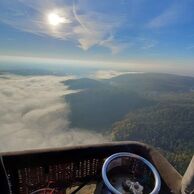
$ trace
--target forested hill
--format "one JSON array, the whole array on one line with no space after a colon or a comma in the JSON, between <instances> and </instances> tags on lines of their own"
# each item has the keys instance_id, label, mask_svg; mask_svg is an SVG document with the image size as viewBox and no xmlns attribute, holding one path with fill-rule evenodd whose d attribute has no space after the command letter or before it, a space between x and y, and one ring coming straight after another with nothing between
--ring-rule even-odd
<instances>
[{"instance_id":1,"label":"forested hill","mask_svg":"<svg viewBox=\"0 0 194 194\"><path fill-rule=\"evenodd\" d=\"M135 74L126 74L111 78L112 79L106 79L96 80L88 78L74 79L65 81L64 83L68 85L69 85L70 89L94 89L102 87L117 87L121 89L125 89L132 90L140 92L145 92L143 91L150 92L156 91L161 92L188 92L192 90L194 90L194 77L182 76L170 74L152 73L139 73Z\"/></svg>"},{"instance_id":2,"label":"forested hill","mask_svg":"<svg viewBox=\"0 0 194 194\"><path fill-rule=\"evenodd\" d=\"M175 164L180 171L184 171L194 151L194 77L190 77L166 74L143 73L139 74L127 74L109 79L99 80L95 80L86 78L74 80L69 80L65 82L72 89L83 89L79 92L66 96L66 100L70 104L71 110L70 120L73 127L86 128L86 129L99 131L110 134L113 140L135 140L145 142L161 149L167 156L173 164Z\"/></svg>"},{"instance_id":3,"label":"forested hill","mask_svg":"<svg viewBox=\"0 0 194 194\"><path fill-rule=\"evenodd\" d=\"M68 95L66 99L70 105L72 111L70 117L71 121L73 127L77 127L93 129L98 130L104 130L110 128L114 122L120 121L129 111L133 111L140 108L144 108L148 106L153 106L159 103L166 103L171 100L173 104L176 99L179 103L185 100L185 103L190 103L194 87L194 78L190 77L166 74L144 73L139 73L137 74L127 74L112 78L111 79L97 80L85 78L70 80L65 81L65 84L69 86L70 89L81 89L80 92Z\"/></svg>"},{"instance_id":4,"label":"forested hill","mask_svg":"<svg viewBox=\"0 0 194 194\"><path fill-rule=\"evenodd\" d=\"M112 136L113 140L133 140L138 141L145 142L154 146L161 149L171 161L179 170L184 171L191 158L194 153L194 105L188 105L190 106L179 104L174 105L159 105L149 108L141 109L130 113L122 120L114 124L112 131Z\"/></svg>"},{"instance_id":5,"label":"forested hill","mask_svg":"<svg viewBox=\"0 0 194 194\"><path fill-rule=\"evenodd\" d=\"M82 79L78 79L68 80L64 82L63 83L69 86L71 90L72 89L74 90L79 89L92 89L102 87L108 86L102 81L99 81L88 78L80 78Z\"/></svg>"},{"instance_id":6,"label":"forested hill","mask_svg":"<svg viewBox=\"0 0 194 194\"><path fill-rule=\"evenodd\" d=\"M146 91L147 92L151 92L155 91L160 92L186 92L191 90L194 89L194 77L181 76L177 75L168 74L150 73L141 73L137 74L127 74L112 78L113 79L106 80L111 84L120 87L129 88L127 89L134 90L140 92Z\"/></svg>"},{"instance_id":7,"label":"forested hill","mask_svg":"<svg viewBox=\"0 0 194 194\"><path fill-rule=\"evenodd\" d=\"M110 128L114 122L118 121L124 117L130 110L134 110L140 108L152 105L154 102L141 96L135 92L130 92L121 88L115 87L105 84L100 87L96 87L84 90L78 93L71 94L66 96L66 101L70 104L71 110L70 120L71 120L72 127L87 128L87 129L98 130L104 131Z\"/></svg>"}]
</instances>

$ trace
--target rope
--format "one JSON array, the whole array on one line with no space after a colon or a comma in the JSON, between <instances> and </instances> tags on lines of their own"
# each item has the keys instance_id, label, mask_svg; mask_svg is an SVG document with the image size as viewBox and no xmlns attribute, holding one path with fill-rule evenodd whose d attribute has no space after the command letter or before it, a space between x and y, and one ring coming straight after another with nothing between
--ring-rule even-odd
<instances>
[{"instance_id":1,"label":"rope","mask_svg":"<svg viewBox=\"0 0 194 194\"><path fill-rule=\"evenodd\" d=\"M0 156L1 163L5 174L8 186L9 190L9 193L12 194L11 185L8 175L5 165L4 166L3 156Z\"/></svg>"}]
</instances>

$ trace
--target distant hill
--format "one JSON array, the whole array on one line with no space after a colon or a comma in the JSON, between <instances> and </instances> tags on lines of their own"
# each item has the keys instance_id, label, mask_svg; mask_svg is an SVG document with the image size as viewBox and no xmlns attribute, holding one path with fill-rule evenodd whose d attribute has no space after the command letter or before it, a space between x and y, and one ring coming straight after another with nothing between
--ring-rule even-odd
<instances>
[{"instance_id":1,"label":"distant hill","mask_svg":"<svg viewBox=\"0 0 194 194\"><path fill-rule=\"evenodd\" d=\"M134 92L130 92L117 88L110 86L105 87L96 87L81 91L82 92L72 94L65 96L66 101L70 104L71 112L70 119L72 123L72 127L87 128L97 130L102 130L109 129L113 123L121 119L131 110L151 105L151 104L155 103L144 98L140 96Z\"/></svg>"},{"instance_id":2,"label":"distant hill","mask_svg":"<svg viewBox=\"0 0 194 194\"><path fill-rule=\"evenodd\" d=\"M68 95L65 97L71 108L70 120L73 127L86 128L92 130L97 130L109 134L113 140L135 140L145 142L159 148L178 169L182 172L184 171L194 151L194 77L190 77L166 74L143 73L141 74L129 74L123 75L109 79L100 80L86 79L69 80L65 82L72 89L81 89L80 92Z\"/></svg>"},{"instance_id":3,"label":"distant hill","mask_svg":"<svg viewBox=\"0 0 194 194\"><path fill-rule=\"evenodd\" d=\"M130 90L141 92L188 92L194 90L194 77L182 76L170 74L152 73L139 73L135 74L126 74L111 78L112 79L106 79L96 80L88 78L85 78L68 80L64 82L65 84L69 85L70 89L93 89L99 87L108 87L113 86L121 89Z\"/></svg>"},{"instance_id":4,"label":"distant hill","mask_svg":"<svg viewBox=\"0 0 194 194\"><path fill-rule=\"evenodd\" d=\"M104 82L91 79L87 78L82 78L78 79L73 79L65 81L64 80L64 84L68 85L70 89L75 89L73 90L80 89L92 89L106 86L106 84Z\"/></svg>"},{"instance_id":5,"label":"distant hill","mask_svg":"<svg viewBox=\"0 0 194 194\"><path fill-rule=\"evenodd\" d=\"M114 85L114 86L127 88L131 90L134 90L140 92L148 92L152 91L159 92L187 92L194 89L194 77L181 76L177 75L168 74L150 73L142 73L138 74L127 74L112 78L112 79L107 80L110 84Z\"/></svg>"},{"instance_id":6,"label":"distant hill","mask_svg":"<svg viewBox=\"0 0 194 194\"><path fill-rule=\"evenodd\" d=\"M140 73L138 74L127 74L116 77L109 79L96 80L87 78L75 79L65 81L64 83L69 86L70 89L82 89L80 93L71 94L65 97L68 103L70 104L72 112L70 116L72 122L72 126L77 127L89 128L94 129L104 129L110 128L113 123L121 119L130 111L149 106L152 106L160 102L167 102L171 98L173 102L175 98L181 94L189 93L189 94L193 91L194 85L194 78L190 77L167 74L149 73ZM173 93L177 93L176 95Z\"/></svg>"}]
</instances>

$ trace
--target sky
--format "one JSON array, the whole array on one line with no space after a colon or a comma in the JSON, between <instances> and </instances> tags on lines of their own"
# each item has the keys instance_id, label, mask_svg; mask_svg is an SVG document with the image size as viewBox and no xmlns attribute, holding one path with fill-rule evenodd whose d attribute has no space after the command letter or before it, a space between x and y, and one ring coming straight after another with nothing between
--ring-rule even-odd
<instances>
[{"instance_id":1,"label":"sky","mask_svg":"<svg viewBox=\"0 0 194 194\"><path fill-rule=\"evenodd\" d=\"M163 0L161 1L151 0L61 0L0 0L0 65L4 63L22 62L26 63L30 61L43 63L80 65L100 67L105 67L115 69L124 69L142 71L163 71L187 74L194 74L194 0Z\"/></svg>"}]
</instances>

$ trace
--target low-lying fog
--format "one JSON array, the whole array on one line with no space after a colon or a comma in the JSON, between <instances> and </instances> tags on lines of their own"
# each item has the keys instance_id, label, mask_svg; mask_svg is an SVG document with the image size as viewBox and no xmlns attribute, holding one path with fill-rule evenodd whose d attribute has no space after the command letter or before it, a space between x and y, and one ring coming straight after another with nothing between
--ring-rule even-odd
<instances>
[{"instance_id":1,"label":"low-lying fog","mask_svg":"<svg viewBox=\"0 0 194 194\"><path fill-rule=\"evenodd\" d=\"M1 75L0 78L0 151L10 151L51 147L58 147L70 145L82 144L97 143L106 141L106 138L101 134L99 134L82 129L73 129L69 127L70 122L68 118L70 111L71 111L69 106L65 101L64 95L75 91L71 91L61 82L71 77L43 76L28 76L6 75Z\"/></svg>"}]
</instances>

